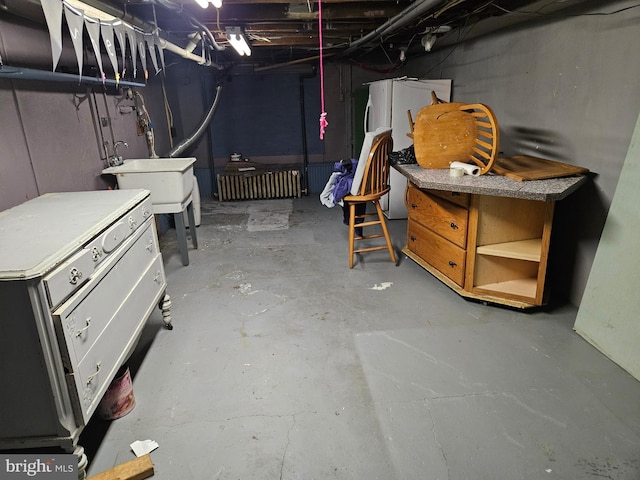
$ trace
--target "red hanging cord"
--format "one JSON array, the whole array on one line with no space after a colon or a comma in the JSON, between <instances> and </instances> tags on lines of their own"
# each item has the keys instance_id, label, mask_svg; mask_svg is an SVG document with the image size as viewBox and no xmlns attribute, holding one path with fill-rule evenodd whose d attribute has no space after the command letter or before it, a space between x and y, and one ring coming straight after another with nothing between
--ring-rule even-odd
<instances>
[{"instance_id":1,"label":"red hanging cord","mask_svg":"<svg viewBox=\"0 0 640 480\"><path fill-rule=\"evenodd\" d=\"M320 65L320 75L321 97L321 106L322 112L320 116L320 139L323 140L325 129L328 125L326 118L327 114L325 111L324 88L323 54L322 22L322 9L321 0L318 0L319 39Z\"/></svg>"}]
</instances>

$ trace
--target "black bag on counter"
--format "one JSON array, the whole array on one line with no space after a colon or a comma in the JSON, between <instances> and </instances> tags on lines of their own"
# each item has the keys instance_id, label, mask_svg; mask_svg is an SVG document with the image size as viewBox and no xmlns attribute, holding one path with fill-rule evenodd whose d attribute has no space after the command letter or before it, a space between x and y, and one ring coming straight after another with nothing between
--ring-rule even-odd
<instances>
[{"instance_id":1,"label":"black bag on counter","mask_svg":"<svg viewBox=\"0 0 640 480\"><path fill-rule=\"evenodd\" d=\"M408 147L399 151L389 153L388 158L391 165L402 164L416 164L417 162L415 155L414 148L413 144Z\"/></svg>"}]
</instances>

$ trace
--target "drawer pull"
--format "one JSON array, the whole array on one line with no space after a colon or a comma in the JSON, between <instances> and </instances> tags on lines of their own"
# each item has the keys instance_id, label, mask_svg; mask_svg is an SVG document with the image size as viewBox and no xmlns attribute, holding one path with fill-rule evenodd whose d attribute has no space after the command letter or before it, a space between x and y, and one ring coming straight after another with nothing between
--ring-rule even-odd
<instances>
[{"instance_id":1,"label":"drawer pull","mask_svg":"<svg viewBox=\"0 0 640 480\"><path fill-rule=\"evenodd\" d=\"M450 225L451 228L455 230L459 228L458 225L453 222L451 222Z\"/></svg>"},{"instance_id":2,"label":"drawer pull","mask_svg":"<svg viewBox=\"0 0 640 480\"><path fill-rule=\"evenodd\" d=\"M418 239L416 237L412 235L410 238L411 241L414 242Z\"/></svg>"},{"instance_id":3,"label":"drawer pull","mask_svg":"<svg viewBox=\"0 0 640 480\"><path fill-rule=\"evenodd\" d=\"M91 251L93 260L95 262L97 262L103 254L103 252L96 247L93 247Z\"/></svg>"},{"instance_id":4,"label":"drawer pull","mask_svg":"<svg viewBox=\"0 0 640 480\"><path fill-rule=\"evenodd\" d=\"M457 264L453 261L449 261L448 263L452 268L457 266Z\"/></svg>"},{"instance_id":5,"label":"drawer pull","mask_svg":"<svg viewBox=\"0 0 640 480\"><path fill-rule=\"evenodd\" d=\"M90 385L94 378L97 376L101 369L101 362L97 362L96 365L96 371L87 378L87 383L86 381L87 386Z\"/></svg>"},{"instance_id":6,"label":"drawer pull","mask_svg":"<svg viewBox=\"0 0 640 480\"><path fill-rule=\"evenodd\" d=\"M134 231L137 225L137 222L133 217L129 217L128 221L130 229Z\"/></svg>"},{"instance_id":7,"label":"drawer pull","mask_svg":"<svg viewBox=\"0 0 640 480\"><path fill-rule=\"evenodd\" d=\"M76 337L80 337L84 331L85 331L89 328L91 321L91 317L87 317L86 322L86 326L76 332Z\"/></svg>"},{"instance_id":8,"label":"drawer pull","mask_svg":"<svg viewBox=\"0 0 640 480\"><path fill-rule=\"evenodd\" d=\"M153 240L150 240L147 245L146 248L149 252L152 252L153 248Z\"/></svg>"},{"instance_id":9,"label":"drawer pull","mask_svg":"<svg viewBox=\"0 0 640 480\"><path fill-rule=\"evenodd\" d=\"M83 275L81 271L74 267L69 272L69 282L74 285L77 284L78 280L82 278Z\"/></svg>"},{"instance_id":10,"label":"drawer pull","mask_svg":"<svg viewBox=\"0 0 640 480\"><path fill-rule=\"evenodd\" d=\"M417 204L413 203L411 204L411 208L415 209L419 206Z\"/></svg>"},{"instance_id":11,"label":"drawer pull","mask_svg":"<svg viewBox=\"0 0 640 480\"><path fill-rule=\"evenodd\" d=\"M142 207L142 214L144 218L148 217L150 214L150 212L148 208L146 207Z\"/></svg>"},{"instance_id":12,"label":"drawer pull","mask_svg":"<svg viewBox=\"0 0 640 480\"><path fill-rule=\"evenodd\" d=\"M157 271L156 276L155 274L154 280L157 284L161 284L162 282L162 276L160 271Z\"/></svg>"}]
</instances>

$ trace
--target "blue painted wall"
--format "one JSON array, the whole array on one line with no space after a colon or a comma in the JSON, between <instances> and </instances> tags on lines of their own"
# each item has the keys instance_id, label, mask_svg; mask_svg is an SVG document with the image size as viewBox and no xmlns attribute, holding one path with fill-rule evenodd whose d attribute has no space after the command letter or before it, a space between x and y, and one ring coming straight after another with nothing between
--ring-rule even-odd
<instances>
[{"instance_id":1,"label":"blue painted wall","mask_svg":"<svg viewBox=\"0 0 640 480\"><path fill-rule=\"evenodd\" d=\"M213 148L215 157L227 157L234 152L241 152L245 157L302 155L303 150L299 79L298 74L272 74L232 76L225 84L223 93L210 129L214 134ZM320 111L320 97L319 76L304 79L307 140L308 154L323 154L324 146L317 134Z\"/></svg>"}]
</instances>

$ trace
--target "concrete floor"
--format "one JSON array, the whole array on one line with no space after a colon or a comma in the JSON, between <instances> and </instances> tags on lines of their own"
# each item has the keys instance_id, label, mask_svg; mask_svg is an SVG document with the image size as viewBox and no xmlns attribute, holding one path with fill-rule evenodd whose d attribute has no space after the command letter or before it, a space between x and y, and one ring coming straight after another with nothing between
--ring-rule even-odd
<instances>
[{"instance_id":1,"label":"concrete floor","mask_svg":"<svg viewBox=\"0 0 640 480\"><path fill-rule=\"evenodd\" d=\"M151 455L157 479L367 479L640 479L640 384L572 331L577 309L571 306L527 313L468 301L457 295L400 253L399 266L392 265L384 251L363 256L352 271L348 267L347 230L341 221L341 210L324 208L315 196L302 199L225 203L202 200L198 250L190 250L191 265L182 267L173 229L163 235L161 241L173 309L173 331L163 330L160 312L154 312L131 362L137 407L125 417L110 422L94 419L81 436L90 459L89 476L134 458L129 446L135 440L153 439L160 445ZM393 220L389 226L397 249L405 245L406 220Z\"/></svg>"}]
</instances>

